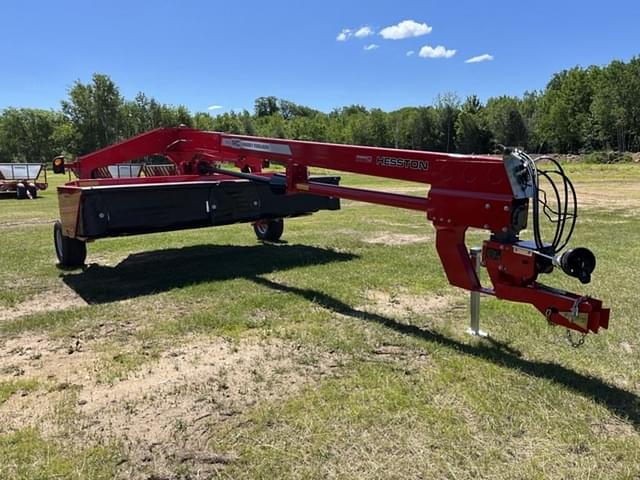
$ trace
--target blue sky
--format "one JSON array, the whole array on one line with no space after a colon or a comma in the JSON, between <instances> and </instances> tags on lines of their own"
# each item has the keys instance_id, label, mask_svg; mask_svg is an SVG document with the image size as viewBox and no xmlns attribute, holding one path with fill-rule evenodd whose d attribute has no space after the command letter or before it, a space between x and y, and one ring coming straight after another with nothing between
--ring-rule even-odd
<instances>
[{"instance_id":1,"label":"blue sky","mask_svg":"<svg viewBox=\"0 0 640 480\"><path fill-rule=\"evenodd\" d=\"M76 78L87 83L94 71L111 75L127 99L142 91L164 103L185 104L190 110L217 113L233 109L252 108L255 97L271 94L326 111L353 103L390 110L409 105L430 104L438 93L453 91L463 97L474 92L483 99L500 94L521 95L525 90L542 89L553 73L577 65L605 64L614 59L626 60L640 53L640 1L515 0L387 1L228 1L34 1L4 2L0 8L0 106L57 108ZM466 59L487 54L494 59L465 64Z\"/></svg>"}]
</instances>

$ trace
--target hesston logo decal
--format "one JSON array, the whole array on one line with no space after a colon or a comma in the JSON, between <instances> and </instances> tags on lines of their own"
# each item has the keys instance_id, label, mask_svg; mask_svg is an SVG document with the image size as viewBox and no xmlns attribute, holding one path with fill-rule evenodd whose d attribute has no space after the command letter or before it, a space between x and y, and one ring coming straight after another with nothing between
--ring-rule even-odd
<instances>
[{"instance_id":1,"label":"hesston logo decal","mask_svg":"<svg viewBox=\"0 0 640 480\"><path fill-rule=\"evenodd\" d=\"M222 138L222 145L228 147L236 149L240 149L287 155L291 155L291 151L289 146L285 144L262 142L237 138Z\"/></svg>"},{"instance_id":2,"label":"hesston logo decal","mask_svg":"<svg viewBox=\"0 0 640 480\"><path fill-rule=\"evenodd\" d=\"M376 160L376 165L399 168L404 168L416 170L428 170L429 162L425 160L417 160L382 156L378 156Z\"/></svg>"}]
</instances>

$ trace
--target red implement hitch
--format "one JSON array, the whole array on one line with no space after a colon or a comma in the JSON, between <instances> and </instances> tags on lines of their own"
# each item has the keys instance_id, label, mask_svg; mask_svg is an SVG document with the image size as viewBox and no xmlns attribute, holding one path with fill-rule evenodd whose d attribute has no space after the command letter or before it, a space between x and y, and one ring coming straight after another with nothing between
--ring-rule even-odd
<instances>
[{"instance_id":1,"label":"red implement hitch","mask_svg":"<svg viewBox=\"0 0 640 480\"><path fill-rule=\"evenodd\" d=\"M503 158L332 144L245 136L181 128L155 130L79 158L66 166L79 178L59 188L63 238L81 242L102 236L184 228L168 224L163 228L145 228L145 224L118 230L110 225L112 214L99 209L91 212L101 218L101 223L90 218L82 199L92 190L139 187L169 188L173 185L219 184L258 185L285 202L296 202L302 198L348 199L425 212L436 229L436 248L448 279L452 285L513 301L532 304L552 323L584 333L608 327L609 309L603 308L601 301L544 286L537 281L539 273L549 273L556 267L587 284L595 267L595 257L586 247L563 251L575 225L577 206L573 187L559 164L552 159L534 160L521 151L505 149ZM421 183L431 185L427 198L340 186L337 180L315 179L309 176L309 166ZM177 175L120 179L97 179L94 172L101 168L142 158L151 155L163 156L174 164ZM488 230L490 236L483 246L482 258L493 287L481 286L465 242L467 228ZM265 219L301 214L303 210L286 213L283 204L271 212L257 211L235 221L249 221L263 229ZM539 182L541 178L551 179L554 175L562 179L564 193L552 183L559 206L556 210L550 208ZM555 213L556 232L550 244L542 241L539 224L540 207L547 217ZM530 205L533 211L534 241L522 241L518 234L527 227ZM272 163L283 164L286 169L284 174L262 171ZM306 210L336 209L340 206L314 205ZM64 159L56 159L53 170L64 171ZM235 165L239 172L220 168L222 163ZM106 225L102 230L91 230L95 222ZM207 215L214 201L207 197ZM543 170L545 160L553 170Z\"/></svg>"}]
</instances>

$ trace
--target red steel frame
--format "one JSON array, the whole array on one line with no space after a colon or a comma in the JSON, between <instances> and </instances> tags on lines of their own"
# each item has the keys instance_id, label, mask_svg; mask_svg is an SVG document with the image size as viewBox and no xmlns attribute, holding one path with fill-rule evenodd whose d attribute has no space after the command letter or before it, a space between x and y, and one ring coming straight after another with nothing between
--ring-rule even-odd
<instances>
[{"instance_id":1,"label":"red steel frame","mask_svg":"<svg viewBox=\"0 0 640 480\"><path fill-rule=\"evenodd\" d=\"M530 303L543 313L548 321L584 333L608 327L609 310L602 307L602 301L546 287L537 282L537 272L534 259L522 254L512 243L489 240L484 242L484 258L493 288L481 287L465 243L465 235L468 228L484 229L497 236L512 229L512 214L523 202L515 198L503 160L491 157L333 144L247 136L197 130L179 127L154 130L79 158L69 166L80 179L66 184L70 188L91 185L113 185L170 182L211 181L233 178L219 173L199 175L199 163L232 163L243 171L269 178L274 174L261 171L266 162L285 164L287 193L303 192L360 201L425 212L436 229L436 248L449 281L452 285L517 302ZM427 198L316 183L309 180L308 166L422 183L431 185ZM97 168L142 158L151 155L162 155L177 165L179 175L167 177L146 177L131 179L92 179L92 172Z\"/></svg>"}]
</instances>

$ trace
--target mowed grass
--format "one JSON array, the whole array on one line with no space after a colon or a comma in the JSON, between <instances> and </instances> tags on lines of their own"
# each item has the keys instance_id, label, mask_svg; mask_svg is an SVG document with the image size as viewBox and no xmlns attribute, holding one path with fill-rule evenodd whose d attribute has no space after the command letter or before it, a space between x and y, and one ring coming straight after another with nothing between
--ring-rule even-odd
<instances>
[{"instance_id":1,"label":"mowed grass","mask_svg":"<svg viewBox=\"0 0 640 480\"><path fill-rule=\"evenodd\" d=\"M0 308L16 310L36 297L53 304L72 290L85 302L33 310L0 321L0 333L4 340L31 335L71 343L78 338L94 341L99 366L88 383L114 384L154 363L165 350L194 338L277 339L340 360L337 372L276 402L259 402L224 422L212 425L205 448L218 452L233 452L237 460L221 466L212 474L228 478L638 478L640 474L640 336L638 329L640 250L640 167L636 165L570 165L566 167L586 201L571 245L589 246L599 260L592 283L586 286L557 272L540 280L546 283L603 299L612 310L609 330L588 337L581 349L570 348L561 329L549 327L532 306L482 299L482 328L492 334L488 340L466 336L468 295L448 285L435 250L433 228L420 213L344 201L342 210L286 221L283 244L258 244L249 225L243 225L100 240L89 245L88 268L65 272L56 268L51 225L58 215L54 186L64 179L51 176L52 187L33 202L0 198ZM125 478L118 430L110 442L96 441L80 445L72 437L28 427L10 431L0 428L0 478ZM46 393L46 379L22 380L10 371L0 373L0 410L12 408L11 396ZM424 186L344 174L342 184L426 194ZM173 474L198 479L199 472L177 461ZM76 406L67 403L59 422L73 422ZM470 230L467 245L479 245L487 234Z\"/></svg>"}]
</instances>

